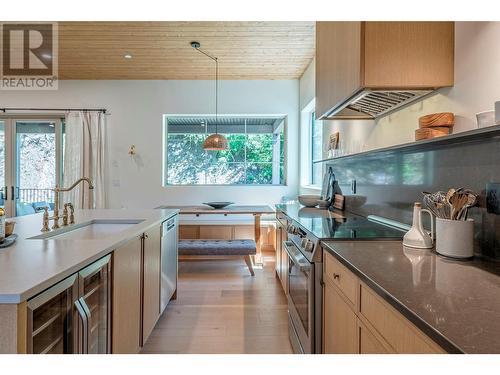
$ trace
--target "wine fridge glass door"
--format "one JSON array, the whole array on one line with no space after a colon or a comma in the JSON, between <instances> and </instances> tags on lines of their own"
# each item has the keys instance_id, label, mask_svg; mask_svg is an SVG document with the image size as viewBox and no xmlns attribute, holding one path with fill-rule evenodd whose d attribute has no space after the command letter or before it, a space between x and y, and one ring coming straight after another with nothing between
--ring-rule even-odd
<instances>
[{"instance_id":1,"label":"wine fridge glass door","mask_svg":"<svg viewBox=\"0 0 500 375\"><path fill-rule=\"evenodd\" d=\"M110 353L110 256L106 256L80 272L79 275L80 302L87 318L86 324L86 328L82 334L87 336L81 341L87 345L83 350L84 353L93 354L103 354Z\"/></svg>"},{"instance_id":2,"label":"wine fridge glass door","mask_svg":"<svg viewBox=\"0 0 500 375\"><path fill-rule=\"evenodd\" d=\"M68 354L77 353L78 349L75 344L77 335L73 305L77 297L78 291L77 275L72 275L28 301L28 353L33 354Z\"/></svg>"}]
</instances>

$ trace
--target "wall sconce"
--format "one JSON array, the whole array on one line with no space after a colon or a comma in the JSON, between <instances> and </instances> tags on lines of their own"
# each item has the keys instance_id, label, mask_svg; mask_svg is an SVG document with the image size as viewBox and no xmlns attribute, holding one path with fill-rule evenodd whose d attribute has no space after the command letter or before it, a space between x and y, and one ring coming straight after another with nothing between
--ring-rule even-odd
<instances>
[{"instance_id":1,"label":"wall sconce","mask_svg":"<svg viewBox=\"0 0 500 375\"><path fill-rule=\"evenodd\" d=\"M132 156L136 155L136 147L135 145L131 145L129 150L128 153L128 154Z\"/></svg>"}]
</instances>

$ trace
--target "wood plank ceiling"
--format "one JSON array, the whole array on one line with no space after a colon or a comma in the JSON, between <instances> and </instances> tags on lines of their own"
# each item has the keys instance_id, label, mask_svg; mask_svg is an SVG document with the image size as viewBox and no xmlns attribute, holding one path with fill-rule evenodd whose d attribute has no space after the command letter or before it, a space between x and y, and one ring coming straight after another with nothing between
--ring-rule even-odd
<instances>
[{"instance_id":1,"label":"wood plank ceiling","mask_svg":"<svg viewBox=\"0 0 500 375\"><path fill-rule=\"evenodd\" d=\"M59 27L59 79L214 79L214 63L191 47L190 42L195 40L201 43L202 49L219 58L220 79L298 79L314 56L315 48L315 22L60 22ZM124 54L132 54L132 59L124 59Z\"/></svg>"}]
</instances>

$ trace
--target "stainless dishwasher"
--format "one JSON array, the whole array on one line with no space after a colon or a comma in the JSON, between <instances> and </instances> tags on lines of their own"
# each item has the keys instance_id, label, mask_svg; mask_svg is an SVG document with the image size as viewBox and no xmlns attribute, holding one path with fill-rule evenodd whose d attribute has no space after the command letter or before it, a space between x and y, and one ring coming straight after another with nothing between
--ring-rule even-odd
<instances>
[{"instance_id":1,"label":"stainless dishwasher","mask_svg":"<svg viewBox=\"0 0 500 375\"><path fill-rule=\"evenodd\" d=\"M177 215L162 223L161 244L161 289L160 312L162 314L171 298L176 294L177 288L178 260L178 234Z\"/></svg>"}]
</instances>

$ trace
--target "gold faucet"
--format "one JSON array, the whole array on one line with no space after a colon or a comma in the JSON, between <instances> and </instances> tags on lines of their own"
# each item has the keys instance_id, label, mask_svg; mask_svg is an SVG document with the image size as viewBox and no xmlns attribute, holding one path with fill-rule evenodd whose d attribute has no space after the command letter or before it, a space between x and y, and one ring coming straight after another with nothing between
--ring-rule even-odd
<instances>
[{"instance_id":1,"label":"gold faucet","mask_svg":"<svg viewBox=\"0 0 500 375\"><path fill-rule=\"evenodd\" d=\"M42 232L46 232L50 231L49 224L49 220L48 207L46 207L44 208L43 221L43 225L41 230Z\"/></svg>"},{"instance_id":2,"label":"gold faucet","mask_svg":"<svg viewBox=\"0 0 500 375\"><path fill-rule=\"evenodd\" d=\"M64 204L63 215L63 226L67 226L68 224L68 204L70 203L66 203Z\"/></svg>"},{"instance_id":3,"label":"gold faucet","mask_svg":"<svg viewBox=\"0 0 500 375\"><path fill-rule=\"evenodd\" d=\"M75 182L70 187L66 188L59 187L58 184L53 190L55 194L54 199L54 213L52 217L49 217L48 212L48 208L46 208L43 217L43 224L42 231L50 231L48 224L51 218L54 222L52 229L56 229L60 228L59 223L59 203L60 199L59 194L63 192L68 192L72 190L80 183L84 181L88 182L89 188L89 207L93 209L93 203L94 199L93 194L94 186L91 179L86 177L82 177ZM74 208L72 203L68 203L64 205L63 218L63 224L64 226L68 225L68 206L71 212L69 218L69 224L74 224Z\"/></svg>"}]
</instances>

